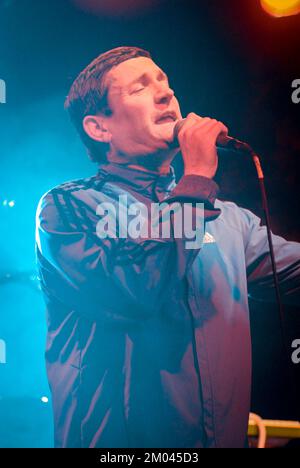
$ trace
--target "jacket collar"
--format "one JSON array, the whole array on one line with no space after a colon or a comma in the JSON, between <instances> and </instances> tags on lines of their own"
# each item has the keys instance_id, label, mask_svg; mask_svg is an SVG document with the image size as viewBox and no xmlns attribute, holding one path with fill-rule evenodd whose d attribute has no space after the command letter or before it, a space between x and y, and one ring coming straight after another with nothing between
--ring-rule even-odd
<instances>
[{"instance_id":1,"label":"jacket collar","mask_svg":"<svg viewBox=\"0 0 300 468\"><path fill-rule=\"evenodd\" d=\"M103 176L109 176L109 179L113 179L117 180L123 184L131 187L136 191L155 198L155 194L159 201L164 199L168 194L176 186L174 169L171 165L169 174L160 174L160 173L148 170L141 170L129 167L126 165L114 163L107 163L99 165L98 175Z\"/></svg>"}]
</instances>

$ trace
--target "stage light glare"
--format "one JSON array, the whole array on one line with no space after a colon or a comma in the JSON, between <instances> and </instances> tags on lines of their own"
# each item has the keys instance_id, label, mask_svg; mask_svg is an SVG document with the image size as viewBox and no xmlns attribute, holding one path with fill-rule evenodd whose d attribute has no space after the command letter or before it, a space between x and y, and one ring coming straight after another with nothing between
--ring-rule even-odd
<instances>
[{"instance_id":1,"label":"stage light glare","mask_svg":"<svg viewBox=\"0 0 300 468\"><path fill-rule=\"evenodd\" d=\"M8 205L11 209L12 208L15 206L15 201L13 200L9 202Z\"/></svg>"},{"instance_id":2,"label":"stage light glare","mask_svg":"<svg viewBox=\"0 0 300 468\"><path fill-rule=\"evenodd\" d=\"M300 13L300 0L261 0L261 4L263 8L266 12L272 16L277 17L283 17L295 15Z\"/></svg>"},{"instance_id":3,"label":"stage light glare","mask_svg":"<svg viewBox=\"0 0 300 468\"><path fill-rule=\"evenodd\" d=\"M5 208L6 207L8 203L7 199L6 201L5 199L2 204Z\"/></svg>"},{"instance_id":4,"label":"stage light glare","mask_svg":"<svg viewBox=\"0 0 300 468\"><path fill-rule=\"evenodd\" d=\"M44 396L41 398L41 401L44 403L48 403L49 401L48 397Z\"/></svg>"}]
</instances>

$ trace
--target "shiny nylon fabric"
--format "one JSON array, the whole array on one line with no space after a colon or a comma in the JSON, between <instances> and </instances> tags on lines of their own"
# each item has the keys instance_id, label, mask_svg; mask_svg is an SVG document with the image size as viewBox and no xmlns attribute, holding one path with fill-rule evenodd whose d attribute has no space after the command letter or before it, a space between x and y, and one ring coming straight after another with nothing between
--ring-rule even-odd
<instances>
[{"instance_id":1,"label":"shiny nylon fabric","mask_svg":"<svg viewBox=\"0 0 300 468\"><path fill-rule=\"evenodd\" d=\"M251 383L251 347L247 290L261 299L271 300L274 296L265 229L260 226L259 220L254 214L231 203L216 200L217 186L212 180L196 176L183 177L176 186L174 171L165 176L113 164L101 165L98 176L64 184L48 192L40 202L37 215L37 257L41 283L47 306L48 331L46 355L47 370L53 401L55 428L55 446L60 447L149 447L153 448L243 447L246 439ZM167 200L204 202L205 211L205 237L201 249L187 252L180 240L161 241L117 239L100 241L95 234L97 221L96 208L100 201L116 201L121 194L127 194L131 201L149 202ZM274 236L275 249L283 292L288 302L299 303L300 273L300 245Z\"/></svg>"}]
</instances>

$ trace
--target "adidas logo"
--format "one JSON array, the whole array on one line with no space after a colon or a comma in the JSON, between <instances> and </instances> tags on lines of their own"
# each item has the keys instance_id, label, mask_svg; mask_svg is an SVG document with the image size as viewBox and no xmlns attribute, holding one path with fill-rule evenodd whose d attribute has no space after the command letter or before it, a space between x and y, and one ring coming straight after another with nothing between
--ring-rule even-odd
<instances>
[{"instance_id":1,"label":"adidas logo","mask_svg":"<svg viewBox=\"0 0 300 468\"><path fill-rule=\"evenodd\" d=\"M203 240L203 244L216 243L216 240L215 239L210 233L206 232Z\"/></svg>"}]
</instances>

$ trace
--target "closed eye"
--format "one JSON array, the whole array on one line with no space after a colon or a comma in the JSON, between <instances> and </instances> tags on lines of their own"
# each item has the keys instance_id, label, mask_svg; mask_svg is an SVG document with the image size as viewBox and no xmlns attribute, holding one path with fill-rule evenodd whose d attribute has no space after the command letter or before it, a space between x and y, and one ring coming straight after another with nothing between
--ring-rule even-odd
<instances>
[{"instance_id":1,"label":"closed eye","mask_svg":"<svg viewBox=\"0 0 300 468\"><path fill-rule=\"evenodd\" d=\"M135 94L145 89L145 87L141 87L139 88L135 89L129 94Z\"/></svg>"}]
</instances>

